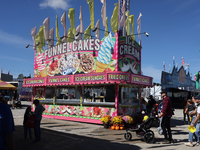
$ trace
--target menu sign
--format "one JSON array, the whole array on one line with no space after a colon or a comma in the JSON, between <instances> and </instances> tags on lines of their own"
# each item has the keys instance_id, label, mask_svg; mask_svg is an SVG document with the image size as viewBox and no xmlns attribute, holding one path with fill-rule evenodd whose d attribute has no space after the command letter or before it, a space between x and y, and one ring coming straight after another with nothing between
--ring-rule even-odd
<instances>
[{"instance_id":1,"label":"menu sign","mask_svg":"<svg viewBox=\"0 0 200 150\"><path fill-rule=\"evenodd\" d=\"M68 83L72 81L71 79L72 77L71 76L67 76L67 77L62 78L64 77L50 78L48 78L47 82L48 84L61 83Z\"/></svg>"},{"instance_id":2,"label":"menu sign","mask_svg":"<svg viewBox=\"0 0 200 150\"><path fill-rule=\"evenodd\" d=\"M25 83L26 85L33 84L44 84L44 79L39 79L37 80L26 80Z\"/></svg>"},{"instance_id":3,"label":"menu sign","mask_svg":"<svg viewBox=\"0 0 200 150\"><path fill-rule=\"evenodd\" d=\"M132 75L131 78L131 82L134 83L148 84L151 84L152 80L152 78L148 78L143 76L139 77L139 76Z\"/></svg>"},{"instance_id":4,"label":"menu sign","mask_svg":"<svg viewBox=\"0 0 200 150\"><path fill-rule=\"evenodd\" d=\"M114 80L117 81L115 80L120 81L124 80L122 81L128 81L129 83L130 79L130 76L127 74L119 74L115 73L111 73L109 74L108 75L108 81Z\"/></svg>"},{"instance_id":5,"label":"menu sign","mask_svg":"<svg viewBox=\"0 0 200 150\"><path fill-rule=\"evenodd\" d=\"M101 81L105 81L105 74L99 74L97 75L83 76L75 76L74 81L75 82L90 82Z\"/></svg>"}]
</instances>

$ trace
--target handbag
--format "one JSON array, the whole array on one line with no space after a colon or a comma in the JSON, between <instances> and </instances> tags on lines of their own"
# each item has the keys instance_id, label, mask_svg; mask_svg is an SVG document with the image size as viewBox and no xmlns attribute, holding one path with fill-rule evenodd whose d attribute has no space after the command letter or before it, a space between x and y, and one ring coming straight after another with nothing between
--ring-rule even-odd
<instances>
[{"instance_id":1,"label":"handbag","mask_svg":"<svg viewBox=\"0 0 200 150\"><path fill-rule=\"evenodd\" d=\"M25 125L30 128L34 128L35 118L35 116L33 115L31 115Z\"/></svg>"}]
</instances>

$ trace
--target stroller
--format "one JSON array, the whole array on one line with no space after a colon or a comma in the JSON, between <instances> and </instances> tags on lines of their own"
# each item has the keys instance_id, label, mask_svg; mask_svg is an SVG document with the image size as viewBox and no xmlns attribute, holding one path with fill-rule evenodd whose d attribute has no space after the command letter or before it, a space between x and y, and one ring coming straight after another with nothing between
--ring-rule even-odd
<instances>
[{"instance_id":1,"label":"stroller","mask_svg":"<svg viewBox=\"0 0 200 150\"><path fill-rule=\"evenodd\" d=\"M133 127L126 129L126 133L124 134L124 138L129 141L130 141L132 137L132 133L131 135L130 131L132 132L136 132L136 135L139 137L143 138L143 140L147 143L153 143L155 138L154 136L154 132L151 130L150 129L155 122L156 121L158 120L157 115L157 106L155 106L151 111L149 115L148 119L140 124L138 124L134 127Z\"/></svg>"}]
</instances>

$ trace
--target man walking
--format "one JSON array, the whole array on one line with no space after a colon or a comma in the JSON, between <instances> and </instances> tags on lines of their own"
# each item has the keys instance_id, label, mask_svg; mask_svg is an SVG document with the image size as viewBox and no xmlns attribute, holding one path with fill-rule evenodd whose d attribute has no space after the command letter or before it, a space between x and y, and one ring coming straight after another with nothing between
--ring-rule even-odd
<instances>
[{"instance_id":1,"label":"man walking","mask_svg":"<svg viewBox=\"0 0 200 150\"><path fill-rule=\"evenodd\" d=\"M40 103L39 100L37 100L37 99L33 101L33 103L35 106L36 107L35 110L34 114L35 118L34 129L35 137L35 139L36 137L35 142L39 142L41 140L41 136L40 123L42 119L42 114L45 109Z\"/></svg>"},{"instance_id":2,"label":"man walking","mask_svg":"<svg viewBox=\"0 0 200 150\"><path fill-rule=\"evenodd\" d=\"M163 107L160 114L157 116L162 117L163 117L161 125L163 132L165 140L161 142L164 144L173 143L172 137L170 124L170 120L172 116L172 104L170 99L169 98L168 96L167 98L167 93L166 91L162 91L161 94L162 100L163 100L162 104L163 102Z\"/></svg>"}]
</instances>

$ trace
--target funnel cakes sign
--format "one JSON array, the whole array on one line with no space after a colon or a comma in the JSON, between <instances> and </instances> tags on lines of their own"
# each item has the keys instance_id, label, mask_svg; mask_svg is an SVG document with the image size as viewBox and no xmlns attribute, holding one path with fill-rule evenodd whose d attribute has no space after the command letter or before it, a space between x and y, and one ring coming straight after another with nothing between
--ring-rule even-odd
<instances>
[{"instance_id":1,"label":"funnel cakes sign","mask_svg":"<svg viewBox=\"0 0 200 150\"><path fill-rule=\"evenodd\" d=\"M98 39L86 39L77 41L62 43L58 45L49 48L41 52L36 53L35 57L34 74L35 78L36 77L59 76L64 75L83 74L99 72L116 71L117 61L116 59L117 55L116 51L117 51L116 37L112 37L112 36L111 32L108 36L103 38L102 40Z\"/></svg>"}]
</instances>

